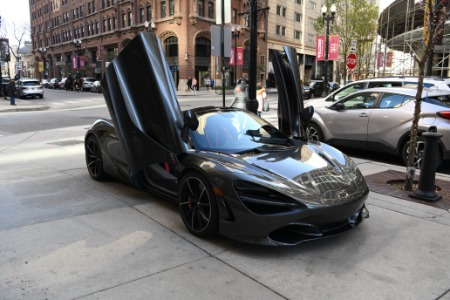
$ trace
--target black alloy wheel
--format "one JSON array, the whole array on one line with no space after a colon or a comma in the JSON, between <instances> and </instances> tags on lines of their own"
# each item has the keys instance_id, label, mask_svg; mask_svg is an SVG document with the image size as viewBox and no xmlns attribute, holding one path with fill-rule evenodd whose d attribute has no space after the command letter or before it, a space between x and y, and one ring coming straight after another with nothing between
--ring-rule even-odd
<instances>
[{"instance_id":1,"label":"black alloy wheel","mask_svg":"<svg viewBox=\"0 0 450 300\"><path fill-rule=\"evenodd\" d=\"M324 140L323 134L322 133L320 129L317 125L313 123L309 123L308 127L309 133L309 139L318 141L323 142Z\"/></svg>"},{"instance_id":2,"label":"black alloy wheel","mask_svg":"<svg viewBox=\"0 0 450 300\"><path fill-rule=\"evenodd\" d=\"M424 154L425 144L425 140L424 138L419 136L417 139L417 142L415 146L415 153L413 165L416 169L420 169L421 167L422 162ZM408 165L409 143L409 141L404 144L402 151L402 158L405 165ZM436 169L438 169L442 163L443 161L442 153L440 149L438 149L438 151L436 161Z\"/></svg>"},{"instance_id":3,"label":"black alloy wheel","mask_svg":"<svg viewBox=\"0 0 450 300\"><path fill-rule=\"evenodd\" d=\"M181 216L184 223L188 230L197 236L205 238L214 236L218 234L219 221L218 206L210 185L206 178L200 174L195 172L192 172L187 174L183 177L179 186L179 207Z\"/></svg>"},{"instance_id":4,"label":"black alloy wheel","mask_svg":"<svg viewBox=\"0 0 450 300\"><path fill-rule=\"evenodd\" d=\"M87 168L91 177L96 180L101 180L105 177L105 173L103 169L103 164L101 150L99 143L97 139L94 135L90 135L87 139L85 143L85 155Z\"/></svg>"}]
</instances>

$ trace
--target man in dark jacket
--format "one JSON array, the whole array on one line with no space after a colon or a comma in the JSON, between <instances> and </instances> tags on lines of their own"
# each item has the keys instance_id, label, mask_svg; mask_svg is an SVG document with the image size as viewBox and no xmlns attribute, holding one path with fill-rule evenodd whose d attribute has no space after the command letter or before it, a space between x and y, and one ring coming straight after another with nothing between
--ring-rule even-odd
<instances>
[{"instance_id":1,"label":"man in dark jacket","mask_svg":"<svg viewBox=\"0 0 450 300\"><path fill-rule=\"evenodd\" d=\"M16 88L15 81L13 80L11 80L9 84L8 84L6 88L7 92L7 94L10 98L10 104L15 106L16 105L15 102L16 93L17 89Z\"/></svg>"}]
</instances>

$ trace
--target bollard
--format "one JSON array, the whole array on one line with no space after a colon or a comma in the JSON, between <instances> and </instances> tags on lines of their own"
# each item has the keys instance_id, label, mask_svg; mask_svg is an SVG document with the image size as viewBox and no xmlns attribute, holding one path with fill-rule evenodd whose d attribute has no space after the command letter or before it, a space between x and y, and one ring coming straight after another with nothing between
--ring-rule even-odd
<instances>
[{"instance_id":1,"label":"bollard","mask_svg":"<svg viewBox=\"0 0 450 300\"><path fill-rule=\"evenodd\" d=\"M409 195L411 197L417 199L426 201L435 202L441 200L442 196L437 194L435 191L436 158L438 154L438 144L440 139L443 135L436 132L436 127L431 127L429 131L422 134L425 139L425 146L422 160L420 176L419 181L418 188Z\"/></svg>"}]
</instances>

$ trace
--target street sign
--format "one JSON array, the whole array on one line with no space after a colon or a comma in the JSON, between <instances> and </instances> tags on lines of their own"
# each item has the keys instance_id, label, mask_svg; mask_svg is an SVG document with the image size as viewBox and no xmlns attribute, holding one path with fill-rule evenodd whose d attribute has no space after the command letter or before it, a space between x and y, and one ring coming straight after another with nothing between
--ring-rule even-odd
<instances>
[{"instance_id":1,"label":"street sign","mask_svg":"<svg viewBox=\"0 0 450 300\"><path fill-rule=\"evenodd\" d=\"M357 58L356 54L352 53L351 53L347 56L346 60L346 64L349 69L351 69L355 68L355 67L357 63Z\"/></svg>"},{"instance_id":2,"label":"street sign","mask_svg":"<svg viewBox=\"0 0 450 300\"><path fill-rule=\"evenodd\" d=\"M353 53L357 52L356 51L356 47L357 41L355 40L351 40L350 48L350 52Z\"/></svg>"}]
</instances>

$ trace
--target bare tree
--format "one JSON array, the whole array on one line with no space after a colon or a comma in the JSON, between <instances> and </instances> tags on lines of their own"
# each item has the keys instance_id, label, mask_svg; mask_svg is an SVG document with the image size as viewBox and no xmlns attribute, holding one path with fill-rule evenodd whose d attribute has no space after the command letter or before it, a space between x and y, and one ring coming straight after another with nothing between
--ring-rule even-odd
<instances>
[{"instance_id":1,"label":"bare tree","mask_svg":"<svg viewBox=\"0 0 450 300\"><path fill-rule=\"evenodd\" d=\"M10 48L12 55L16 58L14 59L19 60L19 52L21 47L25 41L28 36L29 38L30 32L30 27L28 23L23 23L17 24L13 21L9 24L8 28L14 38L14 42L10 42L10 45L14 43L14 48L10 46Z\"/></svg>"},{"instance_id":2,"label":"bare tree","mask_svg":"<svg viewBox=\"0 0 450 300\"><path fill-rule=\"evenodd\" d=\"M414 159L416 155L416 148L418 136L418 123L421 110L423 84L425 73L425 66L428 59L434 48L434 45L442 42L443 29L445 22L449 16L450 1L444 0L426 0L424 3L425 18L424 19L424 50L421 56L418 56L414 51L412 55L419 67L419 71L418 86L416 96L415 107L413 121L411 128L408 150L408 158L406 176L404 190L408 191L412 191L415 172Z\"/></svg>"}]
</instances>

